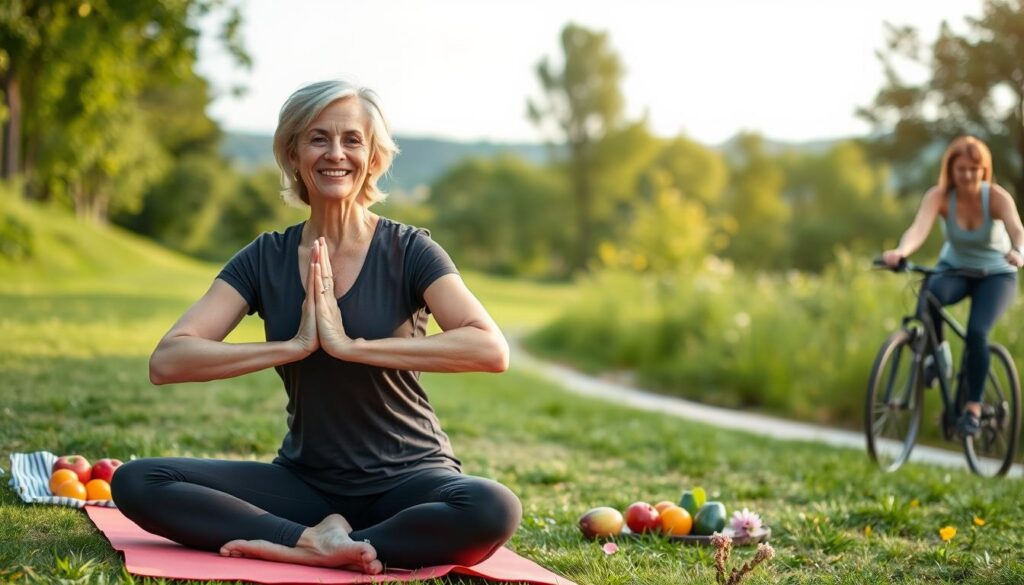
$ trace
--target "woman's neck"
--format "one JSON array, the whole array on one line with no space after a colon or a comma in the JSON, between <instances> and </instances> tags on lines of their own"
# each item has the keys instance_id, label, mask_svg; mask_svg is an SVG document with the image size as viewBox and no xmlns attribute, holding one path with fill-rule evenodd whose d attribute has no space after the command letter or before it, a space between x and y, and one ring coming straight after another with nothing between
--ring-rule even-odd
<instances>
[{"instance_id":1,"label":"woman's neck","mask_svg":"<svg viewBox=\"0 0 1024 585\"><path fill-rule=\"evenodd\" d=\"M304 227L302 238L303 245L312 245L313 240L320 237L326 238L329 249L334 250L344 249L364 242L372 236L377 217L364 206L353 201L328 202L313 200L311 204L311 214Z\"/></svg>"}]
</instances>

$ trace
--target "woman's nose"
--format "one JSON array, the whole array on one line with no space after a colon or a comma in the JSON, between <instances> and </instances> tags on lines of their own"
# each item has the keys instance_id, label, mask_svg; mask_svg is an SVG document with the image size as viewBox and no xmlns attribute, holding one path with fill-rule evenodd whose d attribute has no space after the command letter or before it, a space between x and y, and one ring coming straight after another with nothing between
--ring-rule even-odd
<instances>
[{"instance_id":1,"label":"woman's nose","mask_svg":"<svg viewBox=\"0 0 1024 585\"><path fill-rule=\"evenodd\" d=\"M328 148L325 156L332 160L340 160L344 155L344 150L340 142L341 141L331 141L329 148Z\"/></svg>"}]
</instances>

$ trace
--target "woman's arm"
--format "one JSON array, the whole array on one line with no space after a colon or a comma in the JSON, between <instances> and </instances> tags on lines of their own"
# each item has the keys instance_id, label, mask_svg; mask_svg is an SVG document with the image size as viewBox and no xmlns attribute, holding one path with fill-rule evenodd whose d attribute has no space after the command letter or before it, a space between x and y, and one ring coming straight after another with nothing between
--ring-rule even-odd
<instances>
[{"instance_id":1,"label":"woman's arm","mask_svg":"<svg viewBox=\"0 0 1024 585\"><path fill-rule=\"evenodd\" d=\"M459 275L449 274L437 279L425 290L424 299L443 332L432 336L417 338L387 338L375 340L337 338L333 341L321 340L325 351L338 359L394 369L436 372L464 372L469 371L502 372L508 368L509 354L508 345L500 330L478 299L471 293ZM331 320L340 325L342 319L335 302L318 302L318 318Z\"/></svg>"},{"instance_id":2,"label":"woman's arm","mask_svg":"<svg viewBox=\"0 0 1024 585\"><path fill-rule=\"evenodd\" d=\"M222 280L216 279L209 289L179 320L161 340L150 358L150 381L155 384L204 381L229 378L302 359L319 347L315 326L314 304L308 293L303 305L303 317L296 337L288 341L233 344L222 341L237 325L246 314L248 306L245 300L233 287Z\"/></svg>"},{"instance_id":3,"label":"woman's arm","mask_svg":"<svg viewBox=\"0 0 1024 585\"><path fill-rule=\"evenodd\" d=\"M897 248L883 252L883 260L891 266L897 265L901 259L908 257L919 249L926 240L939 213L943 200L943 195L937 187L933 187L924 196L917 213L910 227L903 233Z\"/></svg>"},{"instance_id":4,"label":"woman's arm","mask_svg":"<svg viewBox=\"0 0 1024 585\"><path fill-rule=\"evenodd\" d=\"M1006 253L1006 260L1018 268L1024 266L1024 253L1022 249L1024 245L1024 227L1012 196L1000 186L993 184L991 190L990 206L993 218L1003 221L1008 234L1011 240L1012 249Z\"/></svg>"}]
</instances>

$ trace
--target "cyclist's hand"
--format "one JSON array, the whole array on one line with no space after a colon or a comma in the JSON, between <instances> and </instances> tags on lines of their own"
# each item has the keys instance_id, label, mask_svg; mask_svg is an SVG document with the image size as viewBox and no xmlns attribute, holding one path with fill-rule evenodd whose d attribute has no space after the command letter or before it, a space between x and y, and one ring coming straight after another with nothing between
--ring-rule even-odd
<instances>
[{"instance_id":1,"label":"cyclist's hand","mask_svg":"<svg viewBox=\"0 0 1024 585\"><path fill-rule=\"evenodd\" d=\"M1005 255L1005 259L1012 265L1017 268L1021 268L1024 267L1024 256L1017 250L1015 249L1010 251Z\"/></svg>"},{"instance_id":2,"label":"cyclist's hand","mask_svg":"<svg viewBox=\"0 0 1024 585\"><path fill-rule=\"evenodd\" d=\"M883 262L887 265L894 268L899 266L900 262L905 258L897 249L887 250L888 251L883 252L882 257Z\"/></svg>"}]
</instances>

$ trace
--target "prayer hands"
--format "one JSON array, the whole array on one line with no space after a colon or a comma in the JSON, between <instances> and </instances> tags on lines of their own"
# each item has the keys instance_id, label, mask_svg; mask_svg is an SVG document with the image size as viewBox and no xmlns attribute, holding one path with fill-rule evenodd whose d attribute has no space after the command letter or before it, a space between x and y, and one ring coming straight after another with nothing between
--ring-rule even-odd
<instances>
[{"instance_id":1,"label":"prayer hands","mask_svg":"<svg viewBox=\"0 0 1024 585\"><path fill-rule=\"evenodd\" d=\"M319 344L328 354L341 359L346 346L352 342L345 331L342 317L335 293L334 276L325 239L321 237L314 242L307 286L307 293L303 308L303 321L310 317L314 325ZM312 303L312 312L308 307Z\"/></svg>"}]
</instances>

